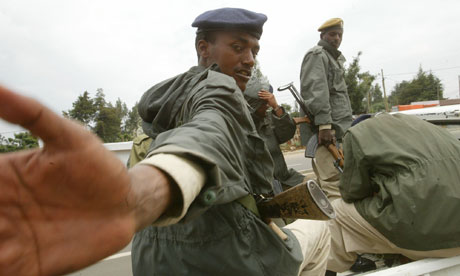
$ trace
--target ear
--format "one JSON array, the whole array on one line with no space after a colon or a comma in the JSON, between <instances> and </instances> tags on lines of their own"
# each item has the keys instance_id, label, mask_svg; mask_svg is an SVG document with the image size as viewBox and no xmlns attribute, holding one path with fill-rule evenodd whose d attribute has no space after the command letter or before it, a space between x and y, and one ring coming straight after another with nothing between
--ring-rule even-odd
<instances>
[{"instance_id":1,"label":"ear","mask_svg":"<svg viewBox=\"0 0 460 276\"><path fill-rule=\"evenodd\" d=\"M210 53L210 43L207 41L203 40L199 40L197 44L197 51L200 58L205 60L209 57Z\"/></svg>"}]
</instances>

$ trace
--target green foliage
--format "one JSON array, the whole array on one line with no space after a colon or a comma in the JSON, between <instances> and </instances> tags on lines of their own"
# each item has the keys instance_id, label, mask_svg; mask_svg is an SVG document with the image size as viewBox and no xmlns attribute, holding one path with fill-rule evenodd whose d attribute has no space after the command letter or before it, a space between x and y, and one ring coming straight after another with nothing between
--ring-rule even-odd
<instances>
[{"instance_id":1,"label":"green foliage","mask_svg":"<svg viewBox=\"0 0 460 276\"><path fill-rule=\"evenodd\" d=\"M132 108L128 113L126 118L124 122L124 126L122 132L123 136L124 136L123 140L126 141L130 141L135 137L138 135L138 130L142 129L141 124L142 120L138 112L138 102L136 102L134 106Z\"/></svg>"},{"instance_id":2,"label":"green foliage","mask_svg":"<svg viewBox=\"0 0 460 276\"><path fill-rule=\"evenodd\" d=\"M96 91L96 95L94 100L94 104L96 108L96 109L100 109L105 106L107 105L107 103L105 99L105 95L102 88L98 88Z\"/></svg>"},{"instance_id":3,"label":"green foliage","mask_svg":"<svg viewBox=\"0 0 460 276\"><path fill-rule=\"evenodd\" d=\"M352 109L354 114L371 113L382 111L381 106L384 106L382 92L379 84L373 84L376 80L376 76L369 73L368 71L364 72L360 72L361 68L359 63L362 52L358 52L358 56L354 57L352 62L345 71L345 82L346 82Z\"/></svg>"},{"instance_id":4,"label":"green foliage","mask_svg":"<svg viewBox=\"0 0 460 276\"><path fill-rule=\"evenodd\" d=\"M88 92L86 90L82 95L81 94L73 104L73 108L67 112L62 113L66 116L66 117L74 119L79 121L86 125L89 125L90 123L94 118L96 111L96 107L93 101L90 97Z\"/></svg>"},{"instance_id":5,"label":"green foliage","mask_svg":"<svg viewBox=\"0 0 460 276\"><path fill-rule=\"evenodd\" d=\"M421 66L416 76L410 81L403 81L397 84L391 94L389 100L392 105L404 105L409 104L412 102L420 101L439 100L443 100L443 87L440 79L434 76L432 72L427 73L422 70Z\"/></svg>"},{"instance_id":6,"label":"green foliage","mask_svg":"<svg viewBox=\"0 0 460 276\"><path fill-rule=\"evenodd\" d=\"M0 136L0 153L17 151L25 149L29 149L38 147L38 139L30 134L30 132L24 132L22 133L14 134L14 138L7 138L1 135Z\"/></svg>"},{"instance_id":7,"label":"green foliage","mask_svg":"<svg viewBox=\"0 0 460 276\"><path fill-rule=\"evenodd\" d=\"M284 109L286 112L290 114L292 109L292 107L288 104L282 103L281 105Z\"/></svg>"},{"instance_id":8,"label":"green foliage","mask_svg":"<svg viewBox=\"0 0 460 276\"><path fill-rule=\"evenodd\" d=\"M385 110L385 105L383 101L383 100L380 102L378 102L371 105L370 112L371 113L384 112Z\"/></svg>"},{"instance_id":9,"label":"green foliage","mask_svg":"<svg viewBox=\"0 0 460 276\"><path fill-rule=\"evenodd\" d=\"M383 93L381 89L379 84L377 83L372 87L370 92L371 102L375 103L379 103L382 102L383 104Z\"/></svg>"},{"instance_id":10,"label":"green foliage","mask_svg":"<svg viewBox=\"0 0 460 276\"><path fill-rule=\"evenodd\" d=\"M357 57L354 57L352 63L348 67L345 72L345 76L344 76L348 91L353 112L358 114L362 113L363 108L362 103L364 96L358 88L358 77L360 69L359 62L359 58L362 52L358 52Z\"/></svg>"},{"instance_id":11,"label":"green foliage","mask_svg":"<svg viewBox=\"0 0 460 276\"><path fill-rule=\"evenodd\" d=\"M114 142L119 142L121 139L121 121L119 117L118 110L110 105L104 106L99 109L96 118L96 124L93 130L103 141L107 143Z\"/></svg>"},{"instance_id":12,"label":"green foliage","mask_svg":"<svg viewBox=\"0 0 460 276\"><path fill-rule=\"evenodd\" d=\"M131 141L136 135L137 131L140 127L141 121L138 113L137 104L130 110L128 109L126 104L118 98L114 105L106 100L103 90L104 89L98 88L95 97L92 99L87 91L80 95L74 103L72 109L63 112L63 116L80 121L101 138L105 142L112 142Z\"/></svg>"}]
</instances>

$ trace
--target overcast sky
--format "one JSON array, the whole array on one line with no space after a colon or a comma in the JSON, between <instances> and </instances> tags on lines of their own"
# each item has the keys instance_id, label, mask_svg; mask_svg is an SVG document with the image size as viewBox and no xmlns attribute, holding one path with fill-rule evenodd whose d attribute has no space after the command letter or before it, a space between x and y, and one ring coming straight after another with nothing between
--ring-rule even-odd
<instances>
[{"instance_id":1,"label":"overcast sky","mask_svg":"<svg viewBox=\"0 0 460 276\"><path fill-rule=\"evenodd\" d=\"M115 102L118 97L131 108L146 90L156 83L185 71L197 62L194 47L195 29L190 26L195 17L206 10L224 7L240 7L267 14L268 18L261 41L261 50L258 57L262 70L275 88L293 81L298 86L301 61L306 51L319 41L317 29L323 22L332 17L343 17L345 30L342 45L340 49L349 62L362 50L361 69L375 75L384 70L387 90L389 94L396 83L413 78L420 66L426 71L430 70L443 81L445 98L459 98L460 55L459 51L460 39L460 0L429 1L425 0L411 1L388 0L384 1L359 0L315 1L257 1L191 0L171 1L59 0L26 1L22 0L0 0L0 84L36 98L57 112L70 109L78 96L87 90L94 97L97 88L103 88L107 100ZM279 102L293 104L294 100L288 91L275 94ZM0 134L5 135L18 129L0 121ZM381 85L380 74L377 80Z\"/></svg>"}]
</instances>

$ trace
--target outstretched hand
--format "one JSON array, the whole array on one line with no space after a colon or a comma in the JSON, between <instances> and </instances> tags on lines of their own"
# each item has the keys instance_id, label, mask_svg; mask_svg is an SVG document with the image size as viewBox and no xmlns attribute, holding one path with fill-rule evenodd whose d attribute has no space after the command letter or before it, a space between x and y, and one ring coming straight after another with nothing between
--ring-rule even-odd
<instances>
[{"instance_id":1,"label":"outstretched hand","mask_svg":"<svg viewBox=\"0 0 460 276\"><path fill-rule=\"evenodd\" d=\"M130 201L132 190L127 169L114 155L105 149L98 138L76 123L60 117L36 101L16 94L0 86L0 117L12 123L21 125L43 140L45 144L44 148L0 155L0 275L55 275L69 272L84 267L120 250L130 241L136 229L135 212Z\"/></svg>"}]
</instances>

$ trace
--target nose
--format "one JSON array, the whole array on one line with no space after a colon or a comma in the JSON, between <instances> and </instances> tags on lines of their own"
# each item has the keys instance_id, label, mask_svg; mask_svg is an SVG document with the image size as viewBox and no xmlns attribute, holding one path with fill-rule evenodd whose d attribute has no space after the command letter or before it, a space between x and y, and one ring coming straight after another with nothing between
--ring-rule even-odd
<instances>
[{"instance_id":1,"label":"nose","mask_svg":"<svg viewBox=\"0 0 460 276\"><path fill-rule=\"evenodd\" d=\"M255 64L255 56L252 52L251 50L247 50L249 51L244 51L247 52L243 55L242 62L243 64L248 66L252 68Z\"/></svg>"}]
</instances>

